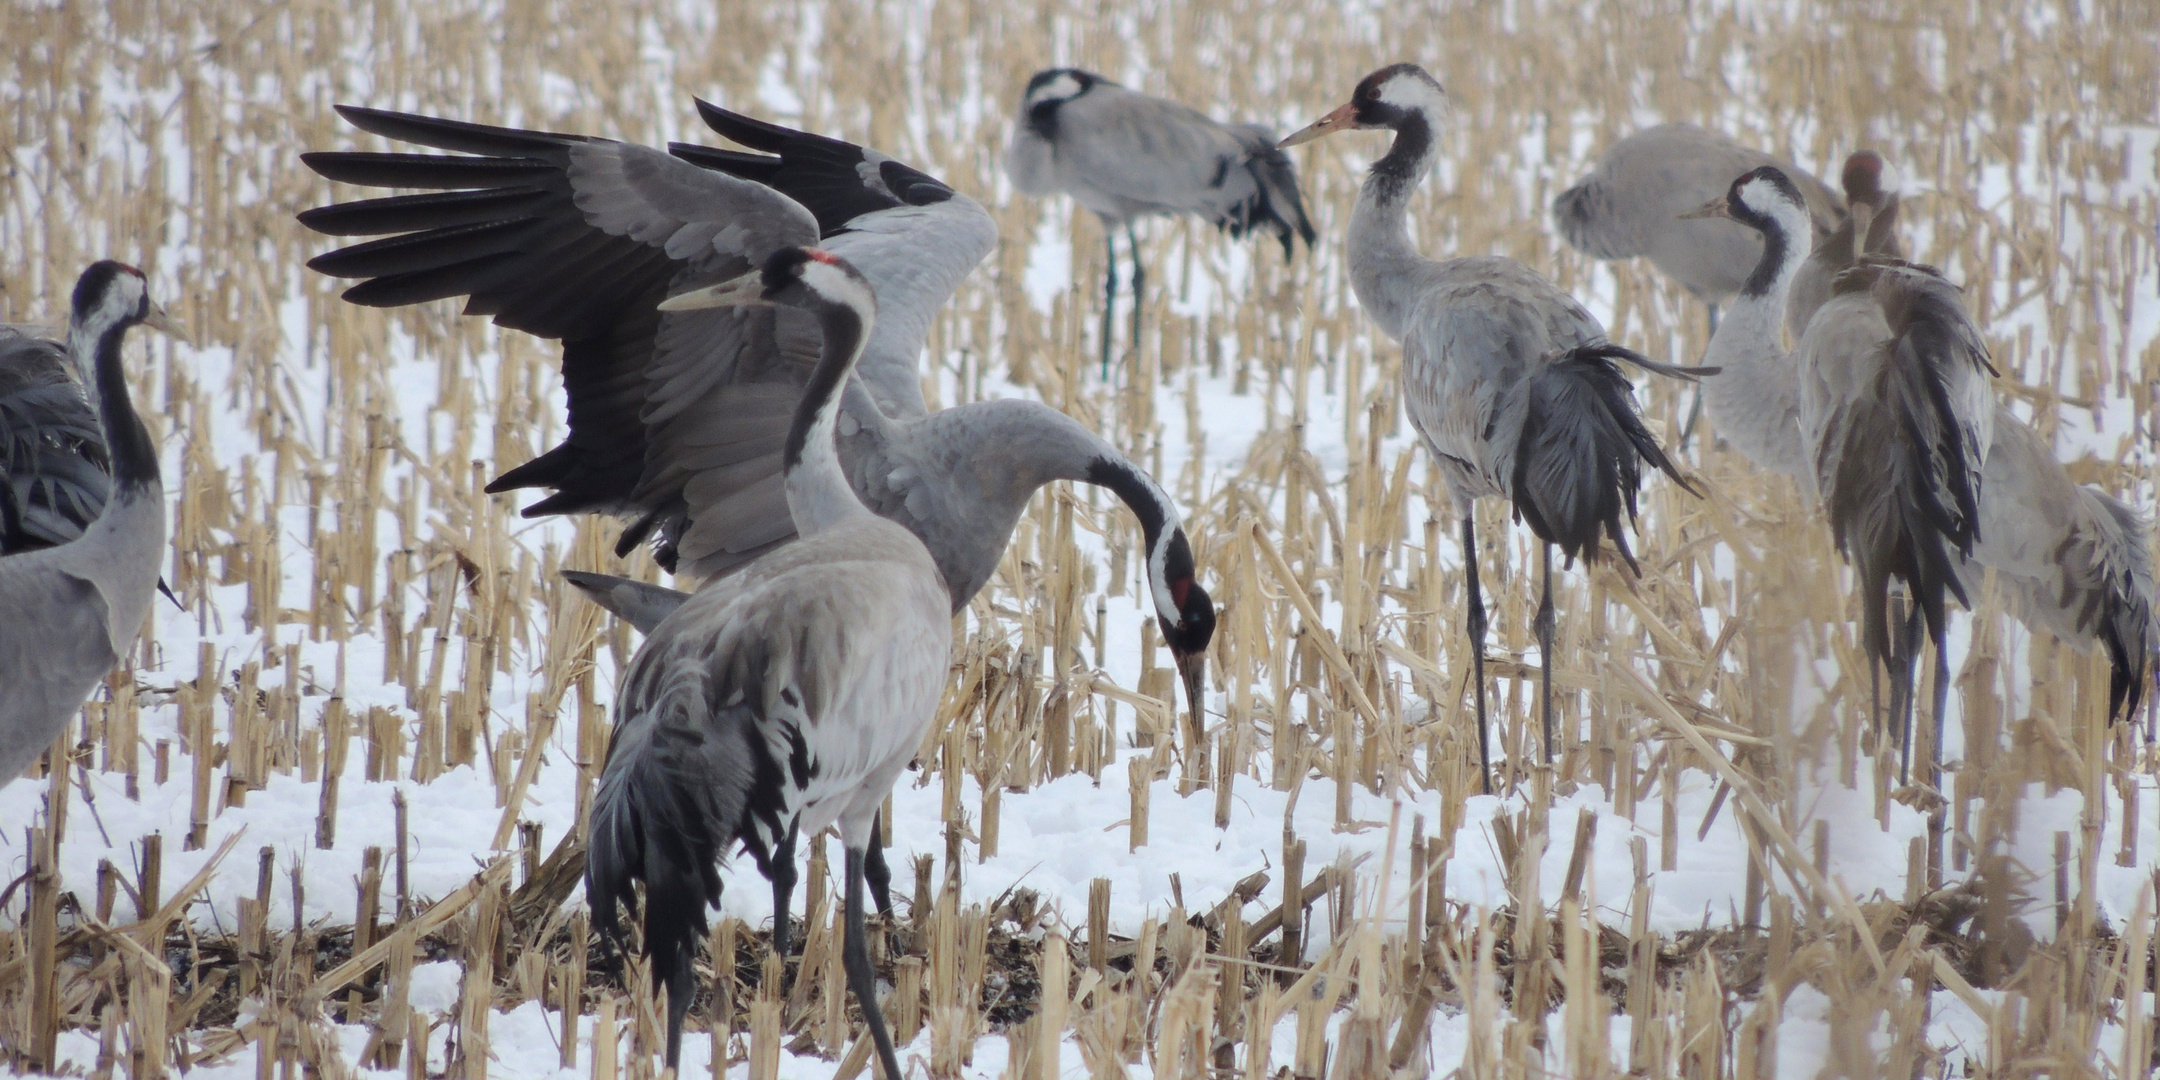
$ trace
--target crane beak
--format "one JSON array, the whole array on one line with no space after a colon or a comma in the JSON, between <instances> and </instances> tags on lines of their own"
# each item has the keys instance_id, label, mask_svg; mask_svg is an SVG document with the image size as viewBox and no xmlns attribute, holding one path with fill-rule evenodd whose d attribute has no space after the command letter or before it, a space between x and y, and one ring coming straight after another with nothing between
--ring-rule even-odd
<instances>
[{"instance_id":1,"label":"crane beak","mask_svg":"<svg viewBox=\"0 0 2160 1080\"><path fill-rule=\"evenodd\" d=\"M1172 653L1184 686L1188 708L1188 722L1191 745L1199 746L1205 735L1205 652L1189 653L1173 648Z\"/></svg>"},{"instance_id":2,"label":"crane beak","mask_svg":"<svg viewBox=\"0 0 2160 1080\"><path fill-rule=\"evenodd\" d=\"M1686 220L1716 218L1731 219L1729 202L1725 194L1712 199L1695 209L1675 216L1679 220Z\"/></svg>"},{"instance_id":3,"label":"crane beak","mask_svg":"<svg viewBox=\"0 0 2160 1080\"><path fill-rule=\"evenodd\" d=\"M148 311L141 321L141 325L167 334L183 341L191 341L183 323L155 302L148 304Z\"/></svg>"},{"instance_id":4,"label":"crane beak","mask_svg":"<svg viewBox=\"0 0 2160 1080\"><path fill-rule=\"evenodd\" d=\"M662 312L676 312L726 307L762 307L773 306L771 301L765 298L762 275L756 271L722 283L692 290L669 297L657 306Z\"/></svg>"},{"instance_id":5,"label":"crane beak","mask_svg":"<svg viewBox=\"0 0 2160 1080\"><path fill-rule=\"evenodd\" d=\"M1870 237L1871 228L1875 214L1875 207L1866 201L1856 201L1849 208L1853 226L1853 236L1860 238L1864 251L1866 242Z\"/></svg>"},{"instance_id":6,"label":"crane beak","mask_svg":"<svg viewBox=\"0 0 2160 1080\"><path fill-rule=\"evenodd\" d=\"M1345 104L1327 114L1312 124L1282 139L1277 145L1278 149L1285 149L1306 143L1340 130L1356 127L1355 108L1353 104Z\"/></svg>"}]
</instances>

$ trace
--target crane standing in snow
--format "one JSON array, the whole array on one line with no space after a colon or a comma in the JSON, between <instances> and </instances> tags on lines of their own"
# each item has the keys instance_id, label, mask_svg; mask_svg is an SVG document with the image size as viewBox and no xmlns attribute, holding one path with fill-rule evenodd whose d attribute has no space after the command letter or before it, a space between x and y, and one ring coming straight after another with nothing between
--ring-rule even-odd
<instances>
[{"instance_id":1,"label":"crane standing in snow","mask_svg":"<svg viewBox=\"0 0 2160 1080\"><path fill-rule=\"evenodd\" d=\"M1632 519L1643 460L1691 490L1640 420L1618 360L1664 375L1686 378L1709 372L1662 365L1609 341L1594 316L1553 284L1513 259L1486 256L1431 260L1414 250L1406 229L1407 199L1430 170L1436 151L1434 135L1448 105L1440 83L1415 64L1396 64L1366 76L1345 105L1282 141L1286 148L1341 130L1386 128L1396 133L1389 152L1371 167L1350 220L1348 242L1352 283L1363 309L1405 350L1402 374L1408 414L1442 472L1461 517L1482 781L1490 792L1483 657L1486 622L1478 576L1473 506L1480 496L1506 497L1540 541L1543 596L1535 618L1542 668L1541 715L1545 755L1549 761L1556 742L1550 688L1555 626L1551 592L1551 548L1557 543L1569 559L1597 557L1601 531L1632 568L1636 564L1623 536L1622 512Z\"/></svg>"},{"instance_id":2,"label":"crane standing in snow","mask_svg":"<svg viewBox=\"0 0 2160 1080\"><path fill-rule=\"evenodd\" d=\"M903 1076L878 1006L864 918L865 863L878 811L933 720L949 665L951 623L944 581L918 537L862 505L845 477L833 443L840 397L876 314L871 284L838 257L806 245L818 238L814 219L797 205L797 227L750 237L740 253L763 268L730 282L672 296L665 311L780 305L811 314L823 330L820 356L786 436L785 493L800 539L703 588L653 629L626 670L607 758L593 806L586 884L600 930L618 938L617 906L631 901L633 880L644 882L645 941L657 985L668 991L667 1065L677 1067L683 1019L694 994L693 959L705 929L705 908L719 900L718 860L740 840L764 861L798 829L839 825L845 850L843 965L887 1080ZM744 198L786 199L768 187L738 181ZM768 253L761 249L778 239L796 242Z\"/></svg>"},{"instance_id":3,"label":"crane standing in snow","mask_svg":"<svg viewBox=\"0 0 2160 1080\"><path fill-rule=\"evenodd\" d=\"M176 333L176 325L149 297L142 271L110 260L95 263L80 276L73 292L67 351L79 370L111 460L111 488L97 516L75 536L62 543L0 557L0 723L0 787L19 775L62 731L100 681L129 652L147 616L165 539L164 491L156 447L134 407L122 367L121 347L127 331L137 324ZM37 517L10 513L8 532L26 532Z\"/></svg>"},{"instance_id":4,"label":"crane standing in snow","mask_svg":"<svg viewBox=\"0 0 2160 1080\"><path fill-rule=\"evenodd\" d=\"M1259 124L1223 124L1185 105L1138 92L1081 69L1057 68L1037 72L1028 83L1005 160L1006 172L1021 193L1036 196L1065 192L1100 218L1104 229L1106 266L1101 333L1101 373L1108 376L1116 285L1115 232L1124 228L1133 262L1131 331L1134 347L1139 343L1145 275L1134 224L1140 217L1192 213L1238 236L1262 226L1275 232L1289 258L1295 236L1312 245L1316 234L1304 210L1291 160L1274 146L1274 132Z\"/></svg>"}]
</instances>

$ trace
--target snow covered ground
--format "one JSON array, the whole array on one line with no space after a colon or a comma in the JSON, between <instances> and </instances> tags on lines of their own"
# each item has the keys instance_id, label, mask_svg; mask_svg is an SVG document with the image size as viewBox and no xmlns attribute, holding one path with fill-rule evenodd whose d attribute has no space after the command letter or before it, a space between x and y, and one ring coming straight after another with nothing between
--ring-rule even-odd
<instances>
[{"instance_id":1,"label":"snow covered ground","mask_svg":"<svg viewBox=\"0 0 2160 1080\"><path fill-rule=\"evenodd\" d=\"M492 476L561 437L554 349L449 313L354 314L298 263L330 245L290 223L298 208L349 195L303 172L294 152L360 145L327 110L342 100L641 139L697 138L688 93L879 146L968 190L996 212L1006 240L960 298L927 381L934 400L1027 395L1098 419L1181 499L1202 552L1238 552L1229 492L1242 488L1278 519L1322 515L1265 464L1293 437L1342 500L1368 461L1387 468L1416 442L1405 422L1363 445L1369 406L1393 395L1392 353L1348 298L1339 244L1358 168L1380 149L1377 135L1300 158L1322 245L1290 264L1197 227L1156 225L1147 240L1160 323L1193 340L1195 361L1138 395L1093 375L1099 231L1087 215L1014 197L995 166L1010 99L1032 67L1070 60L1218 113L1302 125L1379 60L1419 56L1451 85L1464 127L1426 194L1425 249L1514 253L1573 289L1625 342L1679 359L1703 341L1693 303L1642 267L1596 264L1557 248L1540 210L1612 133L1668 118L1720 124L1832 175L1836 157L1863 140L1912 165L1911 246L1968 285L2007 381L2084 478L2152 507L2149 403L2160 333L2160 262L2148 224L2160 202L2160 126L2099 84L2132 83L2041 5L2003 21L1919 27L1839 51L1844 25L1804 4L1773 12L1624 5L1593 13L1541 63L1525 39L1566 24L1570 5L1414 17L1372 5L1161 10L1145 5L1026 12L979 4L647 5L619 12L545 12L479 2L427 17L393 3L374 16L324 7L200 12L153 8L146 20L70 23L66 6L18 12L11 38L40 44L0 66L10 178L0 183L0 319L56 317L75 268L105 252L139 260L197 337L148 345L139 391L174 419L163 445L175 505L220 482L244 505L210 533L224 572L156 611L154 662L137 669L138 794L103 754L73 787L59 852L62 888L91 898L101 861L135 867L141 837L162 833L165 887L187 880L231 836L240 840L186 917L198 933L232 933L256 887L256 849L272 849L278 876L269 925L290 929L295 873L307 924L348 925L364 850L394 845L393 795L409 805L412 895L444 897L500 852L496 747L522 747L554 635L571 633L580 599L536 585L487 687L482 753L430 780L368 781L358 742L341 777L335 846L315 848L321 781L293 768L211 817L202 848L182 851L194 789L177 691L211 654L213 683L298 648L256 685L297 700L296 747L336 696L349 716L388 709L415 739L417 672L389 682L379 606L359 612L342 640L309 630L320 567L309 537L371 529L378 554L509 553L511 573L568 565L612 546L613 531L513 516L522 499L476 495L467 462ZM1245 917L1277 903L1285 824L1309 843L1309 869L1361 858L1359 917L1401 928L1412 818L1434 825L1461 808L1447 869L1448 899L1474 911L1513 904L1493 822L1526 811L1530 786L1489 798L1415 782L1353 787L1340 829L1335 778L1316 772L1291 793L1271 788L1271 726L1219 829L1213 790L1181 796L1176 771L1151 785L1148 845L1128 851L1133 711L1120 708L1114 761L1005 793L997 853L967 852L964 903L1035 889L1077 940L1094 878L1111 881L1110 925L1126 935L1170 911L1173 873L1189 908L1213 904L1256 869L1278 876ZM1784 824L1808 846L1827 822L1826 874L1847 897L1904 896L1907 849L1925 818L1901 804L1878 826L1870 759L1849 788L1836 777L1835 739L1797 740ZM1662 935L1739 923L1750 845L1716 775L1695 763L1675 771L1676 866L1652 871L1648 928ZM1627 928L1639 846L1657 857L1665 828L1647 788L1631 816L1598 784L1569 782L1551 799L1539 881L1544 903L1558 906L1582 811L1597 815L1584 883L1604 926ZM2132 747L2100 789L2091 900L2105 927L2149 916L2160 845L2151 750ZM2043 941L2056 931L2046 889L2058 833L2079 836L2093 813L2078 785L2049 783L2037 765L2021 790L2002 848L2036 882L2020 915ZM1119 688L1140 685L1145 602L1108 582L1123 524L1112 507L1075 532L1106 635L1081 650ZM566 706L519 812L552 843L574 827L578 778L574 703ZM492 1076L556 1075L559 1017L530 1001L492 1019ZM1808 637L1791 727L1821 713L1857 725L1868 692L1821 632ZM895 791L891 865L945 852L944 781L926 768ZM1836 1029L1824 990L1800 985L1778 1015L1778 1075L1815 1075ZM1018 641L1020 613L1040 598L1034 549L1016 556L968 617L973 633ZM1688 629L1713 639L1758 598L1713 595L1737 581L1729 542L1698 528L1704 589ZM2068 700L2024 632L2006 623L2003 717ZM371 412L391 426L379 501L308 496L307 476L333 488ZM1987 1058L1990 1017L1941 990L1925 1029L1951 1069ZM0 878L27 866L26 828L46 821L46 785L22 780L0 791ZM1390 562L1381 634L1400 645L1416 617L1404 594L1428 557L1460 575L1450 526L1439 549ZM1524 572L1496 585L1497 651L1534 665L1520 619L1533 580ZM1432 1065L1444 1075L1488 1032L1446 1006L1432 1017ZM1416 544L1434 486L1414 451L1400 537L1365 538L1377 550ZM2042 89L2019 99L1965 46L1990 34ZM456 965L418 966L411 1001L443 1017L457 1004ZM758 926L772 917L764 883L738 864L722 911ZM241 573L248 545L273 552L279 621L254 614L264 583ZM50 91L52 72L101 56L93 102ZM1653 537L1681 537L1685 504L1661 491L1645 504ZM1649 656L1649 634L1612 606L1614 657ZM1459 674L1459 585L1449 584L1441 671ZM473 637L429 631L427 646L457 679ZM99 1053L95 1031L64 1031L60 1060L88 1071ZM978 1044L969 1076L1005 1075L1004 1034ZM1740 474L1729 455L1699 447L1693 463L1721 483ZM1343 625L1341 581L1321 574L1321 622ZM599 702L611 700L617 655L604 644L593 655ZM1854 104L1838 87L1902 87L1913 100ZM252 1045L199 1075L257 1076ZM417 635L430 579L404 589L404 624ZM782 1077L830 1077L834 1062L788 1056ZM1619 17L1637 50L1610 56L1595 41ZM1645 390L1654 420L1671 426L1685 400ZM1958 694L1946 759L1971 757ZM1730 499L1768 516L1767 491L1734 482ZM2147 821L2121 859L2128 790ZM1952 623L1953 665L1979 637L1963 614ZM1523 569L1534 554L1517 527L1500 557ZM1418 691L1401 694L1404 725L1435 712ZM148 763L159 742L172 743L169 779L156 783ZM1566 1030L1554 1013L1546 1061L1567 1061ZM1593 603L1578 573L1561 598L1570 614ZM1296 1020L1274 1028L1274 1061L1293 1053ZM684 1072L701 1076L709 1044L689 1039ZM1641 708L1616 697L1600 704L1655 731ZM1014 544L1050 529L1046 497ZM2039 758L2039 735L2021 728L2004 744ZM1625 1061L1630 1020L1615 1015L1607 1035ZM1215 685L1209 712L1229 717L1235 687ZM221 741L234 721L230 694L213 706ZM959 803L975 816L984 794L970 774ZM1062 1075L1087 1074L1069 1035ZM1702 695L1712 709L1741 699L1730 687ZM1420 741L1404 767L1436 768ZM349 1059L367 1036L339 1028ZM2150 85L2151 57L2126 62ZM928 1030L902 1056L928 1056ZM1735 999L1732 1027L1758 1004Z\"/></svg>"}]
</instances>

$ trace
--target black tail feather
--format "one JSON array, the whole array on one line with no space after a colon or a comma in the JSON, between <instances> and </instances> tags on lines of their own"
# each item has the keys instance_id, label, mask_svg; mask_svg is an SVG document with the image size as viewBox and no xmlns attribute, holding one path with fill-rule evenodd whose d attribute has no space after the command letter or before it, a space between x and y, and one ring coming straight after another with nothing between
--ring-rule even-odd
<instances>
[{"instance_id":1,"label":"black tail feather","mask_svg":"<svg viewBox=\"0 0 2160 1080\"><path fill-rule=\"evenodd\" d=\"M1295 239L1301 238L1310 250L1318 235L1308 216L1301 196L1295 166L1287 153L1275 147L1275 134L1262 125L1242 125L1235 130L1249 153L1244 166L1256 186L1254 194L1225 213L1215 224L1240 239L1255 228L1266 228L1274 233L1282 245L1286 260L1293 256Z\"/></svg>"},{"instance_id":2,"label":"black tail feather","mask_svg":"<svg viewBox=\"0 0 2160 1080\"><path fill-rule=\"evenodd\" d=\"M1824 505L1840 549L1854 565L1862 586L1863 641L1871 656L1890 663L1888 592L1891 580L1903 581L1924 617L1931 640L1944 640L1948 596L1969 608L1972 603L1958 569L1978 538L1979 464L1986 448L1971 445L1977 436L1952 400L1952 378L1992 371L1984 347L1954 288L1930 268L1871 257L1832 281L1835 295L1872 289L1891 332L1872 386L1849 403L1818 454L1835 455L1835 467L1824 491Z\"/></svg>"},{"instance_id":3,"label":"black tail feather","mask_svg":"<svg viewBox=\"0 0 2160 1080\"><path fill-rule=\"evenodd\" d=\"M1978 475L1970 468L1963 428L1953 413L1942 374L1900 346L1867 400L1852 409L1845 430L1847 436L1825 502L1836 542L1858 572L1863 610L1863 644L1873 658L1891 663L1889 592L1892 581L1903 582L1922 613L1930 639L1943 640L1949 596L1970 608L1970 597L1958 571L1959 562L1970 555L1976 538Z\"/></svg>"},{"instance_id":4,"label":"black tail feather","mask_svg":"<svg viewBox=\"0 0 2160 1080\"><path fill-rule=\"evenodd\" d=\"M1515 452L1511 494L1516 511L1540 539L1558 545L1568 561L1596 558L1601 531L1634 573L1641 571L1625 539L1621 516L1635 522L1642 464L1645 460L1693 494L1701 494L1688 483L1642 423L1628 382L1614 362L1623 361L1650 366L1639 354L1607 341L1573 348L1532 375L1521 391L1530 395Z\"/></svg>"},{"instance_id":5,"label":"black tail feather","mask_svg":"<svg viewBox=\"0 0 2160 1080\"><path fill-rule=\"evenodd\" d=\"M2097 636L2110 662L2110 717L2133 717L2142 701L2155 643L2152 570L2145 543L2151 525L2134 508L2089 486L2078 491L2088 510L2097 506L2082 545L2075 538L2064 547L2082 546L2084 550L2057 553L2094 568L2093 580L2084 589L2076 624Z\"/></svg>"},{"instance_id":6,"label":"black tail feather","mask_svg":"<svg viewBox=\"0 0 2160 1080\"><path fill-rule=\"evenodd\" d=\"M696 994L694 959L707 927L706 909L717 906L722 889L718 860L739 840L749 843L763 865L759 832L748 825L752 812L773 819L784 774L755 730L758 721L746 704L706 712L707 702L687 695L645 704L646 713L619 719L591 814L586 883L596 931L616 946L623 938L617 907L630 907L637 882L643 884L643 942L656 991L665 986L668 996L667 1063L677 1065L684 1018ZM635 667L626 678L634 683L639 676Z\"/></svg>"}]
</instances>

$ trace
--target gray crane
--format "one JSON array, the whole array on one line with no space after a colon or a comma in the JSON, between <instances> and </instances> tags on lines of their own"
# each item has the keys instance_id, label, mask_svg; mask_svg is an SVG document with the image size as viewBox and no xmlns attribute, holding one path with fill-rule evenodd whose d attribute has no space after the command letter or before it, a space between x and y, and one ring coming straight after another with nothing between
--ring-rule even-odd
<instances>
[{"instance_id":1,"label":"gray crane","mask_svg":"<svg viewBox=\"0 0 2160 1080\"><path fill-rule=\"evenodd\" d=\"M110 260L92 264L78 279L72 297L67 350L80 373L89 404L101 424L111 466L111 488L99 513L82 532L62 543L0 557L0 699L0 786L17 777L60 733L100 682L129 652L147 616L165 539L165 509L157 448L133 406L122 367L121 346L128 329L138 324L174 332L174 324L149 297L142 271ZM12 515L27 529L30 515Z\"/></svg>"},{"instance_id":2,"label":"gray crane","mask_svg":"<svg viewBox=\"0 0 2160 1080\"><path fill-rule=\"evenodd\" d=\"M1349 102L1282 142L1287 148L1339 130L1385 128L1395 132L1390 151L1372 166L1350 218L1348 244L1352 283L1361 305L1385 333L1403 345L1403 391L1411 420L1435 458L1461 516L1481 766L1484 789L1490 791L1483 662L1486 623L1477 570L1474 501L1487 495L1506 498L1540 541L1543 596L1534 621L1541 651L1543 750L1549 761L1554 741L1550 680L1555 619L1551 597L1551 548L1558 543L1569 560L1597 558L1601 530L1632 569L1637 567L1623 535L1622 511L1633 521L1643 460L1692 491L1637 416L1630 385L1615 364L1621 360L1655 373L1686 378L1708 371L1665 366L1609 341L1597 320L1555 285L1514 260L1486 255L1433 261L1417 253L1406 232L1407 201L1434 163L1436 127L1448 108L1441 84L1415 64L1401 63L1377 70L1358 84Z\"/></svg>"},{"instance_id":3,"label":"gray crane","mask_svg":"<svg viewBox=\"0 0 2160 1080\"><path fill-rule=\"evenodd\" d=\"M1115 232L1125 230L1133 262L1131 332L1135 348L1140 338L1145 274L1135 228L1136 220L1149 215L1195 214L1238 237L1260 227L1274 231L1289 259L1297 236L1310 247L1317 235L1306 215L1291 160L1274 146L1275 134L1263 124L1223 124L1185 105L1133 90L1076 67L1038 71L1028 82L1004 163L1017 190L1031 197L1065 193L1099 217L1104 229L1106 265L1101 330L1101 374L1108 376L1116 285Z\"/></svg>"},{"instance_id":4,"label":"gray crane","mask_svg":"<svg viewBox=\"0 0 2160 1080\"><path fill-rule=\"evenodd\" d=\"M1861 252L1900 258L1903 252L1894 231L1899 204L1895 175L1876 152L1864 149L1847 157L1842 178L1849 214L1828 237L1817 243L1804 188L1775 166L1761 166L1739 174L1724 194L1678 217L1685 221L1729 220L1760 236L1760 257L1715 330L1704 363L1720 367L1720 374L1703 380L1702 397L1721 438L1761 469L1804 479L1813 476L1799 428L1799 369L1780 337L1780 325L1797 342L1816 310L1827 300L1834 277L1854 264ZM1759 169L1775 169L1783 187Z\"/></svg>"},{"instance_id":5,"label":"gray crane","mask_svg":"<svg viewBox=\"0 0 2160 1080\"><path fill-rule=\"evenodd\" d=\"M1739 291L1760 258L1762 241L1754 232L1727 222L1679 217L1722 194L1735 176L1765 165L1777 167L1802 189L1818 236L1827 236L1844 215L1844 205L1827 186L1781 157L1746 148L1725 135L1688 124L1664 124L1633 133L1605 149L1588 175L1556 197L1550 208L1554 224L1567 244L1592 257L1608 260L1643 257L1706 305L1714 332L1720 305Z\"/></svg>"},{"instance_id":6,"label":"gray crane","mask_svg":"<svg viewBox=\"0 0 2160 1080\"><path fill-rule=\"evenodd\" d=\"M654 309L669 288L710 276L708 249L763 212L710 202L698 182L705 171L747 179L784 194L816 215L826 247L850 261L877 289L882 314L842 399L841 459L862 501L923 539L961 611L994 573L1020 515L1038 488L1061 479L1108 487L1140 520L1150 597L1187 691L1191 728L1201 728L1204 654L1216 621L1173 500L1143 470L1078 421L1036 402L998 399L929 412L920 390L919 355L936 312L996 241L994 223L976 202L878 151L752 119L699 101L700 115L718 132L762 154L672 143L669 153L611 140L501 128L346 106L339 112L365 131L458 152L461 156L344 152L303 154L308 166L335 181L436 191L320 207L299 215L304 225L335 236L398 234L319 255L309 265L330 276L368 278L343 294L350 302L385 307L467 295L466 313L493 316L496 324L563 341L570 430L562 444L498 477L487 489L553 488L523 514L608 513L632 519L616 545L622 555L649 538L661 567L696 580L722 575L795 536L781 493L780 443L803 381L800 359L816 353L819 328L792 309L764 310L745 320Z\"/></svg>"},{"instance_id":7,"label":"gray crane","mask_svg":"<svg viewBox=\"0 0 2160 1080\"><path fill-rule=\"evenodd\" d=\"M337 236L403 233L321 255L309 265L333 276L370 278L344 293L352 302L385 307L468 294L467 313L493 316L499 325L562 340L571 431L561 445L497 478L488 489L554 488L524 514L599 512L631 517L619 554L650 537L661 566L693 580L721 577L796 535L781 492L781 444L822 331L794 308L760 309L747 317L655 308L671 288L715 277L713 245L763 225L770 204L720 199L707 188L707 174L745 179L773 189L814 214L826 247L853 263L877 290L881 314L841 399L840 457L859 498L918 535L937 562L957 614L995 572L1019 516L1037 488L1062 478L1109 487L1140 519L1150 595L1185 688L1194 738L1202 728L1204 656L1216 619L1174 504L1160 486L1107 442L1067 416L1038 403L1003 399L930 412L921 395L918 357L935 312L995 242L995 226L979 205L933 178L871 149L770 124L697 102L708 125L759 154L674 143L671 154L610 140L507 129L344 106L339 112L362 130L458 152L460 156L345 152L302 155L311 168L336 181L440 191L320 207L300 215L307 226ZM786 914L794 878L791 837L762 868L775 883L775 947L786 952ZM891 910L882 852L873 852L870 882L882 910ZM640 596L662 605L683 594L647 586Z\"/></svg>"},{"instance_id":8,"label":"gray crane","mask_svg":"<svg viewBox=\"0 0 2160 1080\"><path fill-rule=\"evenodd\" d=\"M662 305L672 311L778 306L812 316L821 331L818 359L784 438L784 495L800 538L694 593L648 635L625 672L608 753L593 806L586 883L597 926L608 940L621 940L617 905L630 906L635 882L644 882L644 945L668 1006L667 1067L677 1067L683 1021L695 991L693 959L721 890L717 862L739 841L763 859L799 827L839 826L845 848L843 966L887 1080L903 1076L879 1008L867 945L863 899L866 859L878 811L931 725L949 671L952 623L945 580L918 537L859 501L834 447L842 394L878 310L871 283L836 255L811 247L820 234L810 212L769 187L715 175L706 184L732 179L738 199L770 202L761 226L720 243L762 268L730 281L677 294Z\"/></svg>"},{"instance_id":9,"label":"gray crane","mask_svg":"<svg viewBox=\"0 0 2160 1080\"><path fill-rule=\"evenodd\" d=\"M1720 322L1720 306L1737 294L1761 256L1761 239L1749 230L1723 221L1681 218L1682 214L1721 194L1733 177L1756 167L1775 165L1803 189L1817 236L1827 236L1844 215L1844 204L1820 181L1782 158L1744 147L1724 134L1678 122L1651 127L1622 138L1601 153L1590 174L1555 198L1550 209L1554 224L1569 245L1596 258L1610 260L1643 257L1705 304L1713 336ZM1708 390L1698 386L1679 442L1684 451Z\"/></svg>"},{"instance_id":10,"label":"gray crane","mask_svg":"<svg viewBox=\"0 0 2160 1080\"><path fill-rule=\"evenodd\" d=\"M590 572L564 570L561 575L593 602L645 635L651 635L662 622L690 599L693 594L629 578ZM775 953L784 957L789 952L791 896L798 879L794 866L797 838L791 831L768 854L761 866L772 887L774 910L772 945ZM890 892L891 873L881 844L874 839L866 853L865 876L879 914L890 918L893 909ZM874 824L873 837L882 836L882 826Z\"/></svg>"},{"instance_id":11,"label":"gray crane","mask_svg":"<svg viewBox=\"0 0 2160 1080\"><path fill-rule=\"evenodd\" d=\"M1944 646L1947 595L1971 607L1960 565L1971 556L1982 524L1979 505L1996 409L1987 352L1954 287L1930 267L1870 256L1834 278L1832 297L1812 318L1794 353L1800 380L1800 427L1818 492L1838 546L1855 569L1862 613L1863 644L1872 661L1893 675L1892 709L1907 753L1902 771L1909 776L1914 667L1922 621L1935 651L1934 746L1939 755L1948 690L1948 666ZM1888 593L1893 579L1903 585L1912 607L1894 641Z\"/></svg>"},{"instance_id":12,"label":"gray crane","mask_svg":"<svg viewBox=\"0 0 2160 1080\"><path fill-rule=\"evenodd\" d=\"M2075 484L2037 433L2004 405L1996 404L1980 477L1970 561L1993 570L2012 612L2029 627L2049 632L2081 651L2099 647L2110 660L2110 715L2129 715L2140 702L2153 644L2153 574L2146 541L2150 526L2136 510L2096 488ZM1799 423L1800 361L1778 345L1777 308L1801 337L1823 305L1831 282L1866 256L1897 258L1903 251L1895 231L1899 185L1878 154L1863 150L1848 158L1843 179L1853 216L1824 244L1805 250L1804 208L1766 176L1744 175L1728 193L1697 212L1729 216L1765 235L1765 256L1714 337L1708 359L1725 370L1706 382L1705 397L1720 434L1762 468L1816 481ZM1969 582L1973 571L1959 554L1958 579ZM1857 251L1853 239L1866 229ZM1802 288L1812 279L1821 290Z\"/></svg>"}]
</instances>

